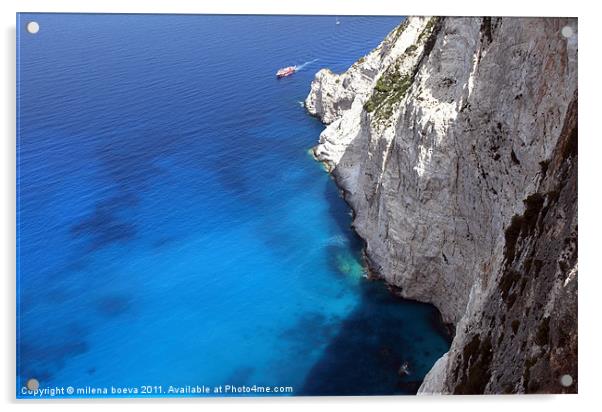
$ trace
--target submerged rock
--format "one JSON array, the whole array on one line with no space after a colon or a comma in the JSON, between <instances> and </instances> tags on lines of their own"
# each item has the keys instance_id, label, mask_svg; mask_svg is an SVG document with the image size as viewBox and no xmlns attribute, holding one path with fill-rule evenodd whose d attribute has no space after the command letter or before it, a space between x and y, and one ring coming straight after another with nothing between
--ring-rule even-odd
<instances>
[{"instance_id":1,"label":"submerged rock","mask_svg":"<svg viewBox=\"0 0 602 412\"><path fill-rule=\"evenodd\" d=\"M305 103L309 112L328 124L313 152L316 158L326 164L354 211L353 227L366 243L366 256L372 270L399 289L402 296L436 304L446 322L455 324L455 336L450 351L437 362L421 386L420 393L490 393L577 392L577 19L553 18L466 18L410 17L388 35L378 47L340 75L325 69L318 72ZM561 386L561 377L568 374L574 379L569 387ZM573 36L565 37L562 28L571 27Z\"/></svg>"}]
</instances>

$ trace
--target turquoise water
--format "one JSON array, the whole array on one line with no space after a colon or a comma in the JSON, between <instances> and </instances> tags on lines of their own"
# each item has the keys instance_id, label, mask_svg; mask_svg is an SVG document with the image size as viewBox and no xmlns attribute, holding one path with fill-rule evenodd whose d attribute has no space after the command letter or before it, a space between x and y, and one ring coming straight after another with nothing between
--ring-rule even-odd
<instances>
[{"instance_id":1,"label":"turquoise water","mask_svg":"<svg viewBox=\"0 0 602 412\"><path fill-rule=\"evenodd\" d=\"M82 388L74 396L89 395L88 388L129 388L138 392L119 396L179 396L167 392L170 386L292 387L284 395L413 393L427 371L449 345L434 307L393 297L383 284L362 278L361 242L350 230L350 213L331 179L308 153L324 126L306 114L301 104L315 72L324 66L341 72L379 43L402 19L390 17L346 17L336 26L334 17L250 16L21 14L18 21L18 271L17 396L28 397L21 389L29 378L39 379L41 388ZM275 80L277 68L307 62L303 69L289 78ZM23 30L27 20L38 20L41 31L34 36ZM401 378L396 372L403 361L410 363L412 374ZM204 394L211 396L260 395L248 391Z\"/></svg>"}]
</instances>

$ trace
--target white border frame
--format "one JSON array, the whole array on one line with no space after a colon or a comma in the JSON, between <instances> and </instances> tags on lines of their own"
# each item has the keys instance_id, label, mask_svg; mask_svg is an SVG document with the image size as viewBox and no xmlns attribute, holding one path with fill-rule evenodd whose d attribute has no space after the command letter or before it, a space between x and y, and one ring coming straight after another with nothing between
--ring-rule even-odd
<instances>
[{"instance_id":1,"label":"white border frame","mask_svg":"<svg viewBox=\"0 0 602 412\"><path fill-rule=\"evenodd\" d=\"M450 411L482 410L507 412L511 408L565 411L576 403L582 408L600 403L596 394L602 370L597 347L602 340L596 299L602 291L601 277L596 257L601 229L598 209L600 204L598 166L602 143L596 120L599 116L597 100L600 95L600 16L592 2L547 1L537 4L521 0L506 0L499 2L460 0L430 0L426 2L397 2L390 0L303 0L297 1L275 0L221 0L217 2L195 2L188 0L83 0L19 0L3 0L0 4L2 11L2 57L1 61L3 98L0 102L3 130L2 151L0 248L3 267L3 286L1 327L2 369L0 376L0 401L10 408L56 410L88 408L102 410L109 408L124 409L164 410L171 403L187 409L227 409L239 407L253 411L280 410L284 407L295 410L344 408L351 411L375 407L400 411L407 409ZM579 190L580 241L579 256L581 273L579 311L579 395L548 396L430 397L347 397L335 398L187 399L65 400L41 401L15 400L15 130L15 12L196 13L227 14L314 14L345 15L419 15L570 16L579 18L579 82L587 86L580 89L580 157Z\"/></svg>"}]
</instances>

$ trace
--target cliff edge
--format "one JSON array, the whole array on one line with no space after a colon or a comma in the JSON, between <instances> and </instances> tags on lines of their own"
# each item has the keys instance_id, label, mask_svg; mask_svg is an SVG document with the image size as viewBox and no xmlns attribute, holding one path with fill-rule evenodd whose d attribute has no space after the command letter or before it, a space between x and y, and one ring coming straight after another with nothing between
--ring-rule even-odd
<instances>
[{"instance_id":1,"label":"cliff edge","mask_svg":"<svg viewBox=\"0 0 602 412\"><path fill-rule=\"evenodd\" d=\"M376 48L340 75L323 68L317 73L305 103L307 110L327 124L313 152L332 174L354 212L353 227L366 244L366 257L371 270L398 288L402 296L435 304L446 322L455 326L455 336L449 352L440 359L422 383L419 393L575 393L577 387L577 20L561 18L469 18L408 17ZM564 375L570 375L574 381L566 387L559 382Z\"/></svg>"}]
</instances>

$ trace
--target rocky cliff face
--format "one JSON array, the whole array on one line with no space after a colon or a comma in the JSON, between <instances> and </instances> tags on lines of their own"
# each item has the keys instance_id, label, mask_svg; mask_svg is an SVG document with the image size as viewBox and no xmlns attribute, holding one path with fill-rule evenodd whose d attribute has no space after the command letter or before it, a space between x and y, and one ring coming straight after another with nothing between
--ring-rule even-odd
<instances>
[{"instance_id":1,"label":"rocky cliff face","mask_svg":"<svg viewBox=\"0 0 602 412\"><path fill-rule=\"evenodd\" d=\"M577 20L552 18L464 18L410 17L388 35L377 48L340 75L324 69L317 73L306 101L307 110L328 125L314 150L315 157L326 164L354 211L353 227L366 243L366 258L371 269L399 289L402 296L436 304L445 321L455 325L455 336L450 351L437 362L421 386L420 393L468 393L577 392ZM563 387L559 379L567 373L575 382Z\"/></svg>"}]
</instances>

